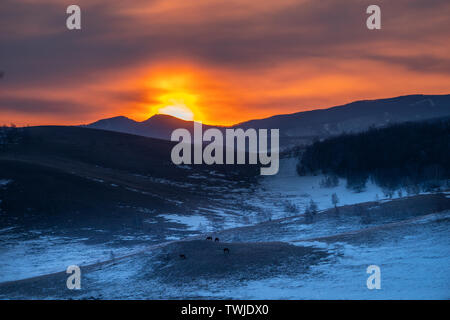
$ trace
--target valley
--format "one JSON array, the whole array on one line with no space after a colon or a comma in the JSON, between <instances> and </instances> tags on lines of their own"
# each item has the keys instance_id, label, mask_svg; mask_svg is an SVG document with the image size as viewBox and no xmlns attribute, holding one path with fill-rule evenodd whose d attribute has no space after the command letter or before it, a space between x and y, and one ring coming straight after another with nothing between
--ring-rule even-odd
<instances>
[{"instance_id":1,"label":"valley","mask_svg":"<svg viewBox=\"0 0 450 320\"><path fill-rule=\"evenodd\" d=\"M409 188L401 186L388 192L371 179L359 190L349 188L347 179L314 172L298 175L299 156L306 150L301 146L281 154L278 174L261 177L259 164L211 165L176 165L169 158L174 142L114 131L80 127L45 126L8 129L0 154L0 299L398 299L449 298L450 278L444 268L449 264L450 192L447 179L432 188ZM366 286L368 265L379 265L382 275L381 290L369 290ZM66 268L71 265L80 266L82 276L80 290L68 290Z\"/></svg>"}]
</instances>

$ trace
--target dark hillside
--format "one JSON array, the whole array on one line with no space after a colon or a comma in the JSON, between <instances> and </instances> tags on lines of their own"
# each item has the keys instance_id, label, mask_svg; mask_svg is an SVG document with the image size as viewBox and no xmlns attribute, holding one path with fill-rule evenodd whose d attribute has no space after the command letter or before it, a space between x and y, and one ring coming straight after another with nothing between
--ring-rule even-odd
<instances>
[{"instance_id":1,"label":"dark hillside","mask_svg":"<svg viewBox=\"0 0 450 320\"><path fill-rule=\"evenodd\" d=\"M60 126L44 126L17 129L20 138L18 143L10 144L7 149L0 153L20 157L48 157L72 160L95 165L102 167L142 174L150 174L157 177L172 178L183 178L186 174L186 170L173 164L170 158L171 150L175 143L168 141L128 134L96 129ZM208 172L212 170L218 171L224 174L230 173L229 177L238 176L250 176L258 173L256 166L219 166L195 165L195 170Z\"/></svg>"},{"instance_id":2,"label":"dark hillside","mask_svg":"<svg viewBox=\"0 0 450 320\"><path fill-rule=\"evenodd\" d=\"M0 133L4 133L0 145L0 218L3 225L14 223L26 224L73 225L78 221L84 225L121 227L125 225L141 228L143 219L163 213L172 212L191 212L199 206L206 208L216 199L220 200L227 191L233 188L249 188L259 176L259 167L247 165L223 166L205 165L177 166L172 163L170 156L174 142L121 133L88 128L72 127L46 126L23 128L2 128Z\"/></svg>"}]
</instances>

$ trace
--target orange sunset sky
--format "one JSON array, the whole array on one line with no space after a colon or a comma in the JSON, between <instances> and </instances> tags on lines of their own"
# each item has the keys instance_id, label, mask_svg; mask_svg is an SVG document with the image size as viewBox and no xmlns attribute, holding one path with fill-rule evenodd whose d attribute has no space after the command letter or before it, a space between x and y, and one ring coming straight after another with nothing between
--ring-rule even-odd
<instances>
[{"instance_id":1,"label":"orange sunset sky","mask_svg":"<svg viewBox=\"0 0 450 320\"><path fill-rule=\"evenodd\" d=\"M108 1L104 0L75 1L82 9L82 30L69 31L66 27L66 7L73 2L57 0L2 0L0 6L0 69L4 74L0 81L0 124L36 125L51 124L81 124L119 115L142 121L157 113L168 113L213 124L228 125L256 118L334 106L360 99L377 99L409 94L450 94L450 1L400 0L391 1L339 0L197 0L193 1L169 0ZM366 29L366 9L371 3L381 6L382 30Z\"/></svg>"}]
</instances>

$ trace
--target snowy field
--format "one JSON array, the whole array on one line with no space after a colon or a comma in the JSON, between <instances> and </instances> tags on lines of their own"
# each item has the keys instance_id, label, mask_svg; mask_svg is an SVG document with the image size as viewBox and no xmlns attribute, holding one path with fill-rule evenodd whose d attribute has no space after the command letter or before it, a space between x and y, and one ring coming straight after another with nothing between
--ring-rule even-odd
<instances>
[{"instance_id":1,"label":"snowy field","mask_svg":"<svg viewBox=\"0 0 450 320\"><path fill-rule=\"evenodd\" d=\"M450 277L448 273L450 242L448 235L450 224L450 213L446 212L393 227L379 230L370 235L370 240L363 234L330 242L303 242L302 246L316 247L327 251L329 258L318 264L312 264L307 271L295 276L287 276L275 273L273 277L256 280L245 280L245 270L234 276L223 279L204 280L200 277L192 282L184 283L187 279L179 279L179 284L163 283L150 273L145 281L140 276L153 257L137 257L133 260L88 275L89 286L97 296L121 299L180 299L184 298L221 299L227 298L236 299L450 299ZM367 266L375 264L381 268L381 290L369 290L365 284L369 275L366 272ZM124 288L126 283L132 283L131 290ZM260 242L266 237L261 234Z\"/></svg>"},{"instance_id":2,"label":"snowy field","mask_svg":"<svg viewBox=\"0 0 450 320\"><path fill-rule=\"evenodd\" d=\"M252 281L241 287L225 289L221 296L232 296L242 299L450 299L450 276L447 269L450 264L450 237L448 237L450 229L450 213L435 215L433 219L425 218L410 224L388 229L389 233L381 231L374 234L372 241L368 241L361 236L355 238L350 241L322 242L302 242L301 244L326 249L334 257L328 262L313 266L307 275L297 278L286 278L282 276L258 281ZM366 281L369 276L365 269L370 265L378 265L381 270L381 290L371 290L367 289Z\"/></svg>"},{"instance_id":3,"label":"snowy field","mask_svg":"<svg viewBox=\"0 0 450 320\"><path fill-rule=\"evenodd\" d=\"M272 274L255 280L245 267L232 274L217 278L205 278L201 273L193 278L174 273L170 281L159 277L157 266L162 262L157 259L162 255L157 251L152 251L129 258L117 264L110 264L91 272L87 272L83 279L82 290L71 292L67 290L54 290L54 284L62 281L49 280L50 289L38 293L33 297L42 298L87 298L92 297L98 299L179 299L188 298L211 299L409 299L450 299L450 277L448 273L450 242L448 235L450 224L450 212L447 211L400 223L347 236L343 236L328 240L293 243L295 246L316 248L327 253L326 259L306 265L300 259L298 263L299 272L293 275L283 272L282 265L272 269ZM366 285L368 275L365 271L369 265L378 265L381 271L381 290L369 290ZM260 233L259 241L265 241L267 233ZM174 262L184 268L184 261L179 260ZM0 286L0 297L5 297ZM34 290L26 289L27 295ZM23 293L13 297L24 297Z\"/></svg>"},{"instance_id":4,"label":"snowy field","mask_svg":"<svg viewBox=\"0 0 450 320\"><path fill-rule=\"evenodd\" d=\"M319 185L324 176L298 177L295 168L297 159L281 159L279 175L262 178L255 190L241 189L229 190L220 201L214 201L189 212L182 211L164 214L149 210L147 222L153 232L103 234L104 230L85 230L77 236L65 236L45 230L17 231L14 227L0 228L0 298L63 298L134 299L178 299L189 298L212 299L450 299L450 277L447 271L450 264L450 211L404 213L377 211L378 206L398 198L397 192L392 199L386 199L381 188L369 183L363 192L357 193L347 190L345 181L340 180L338 186L324 189ZM205 235L219 236L222 241L235 245L282 241L296 247L310 248L323 252L326 257L319 261L299 260L299 271L291 274L269 264L263 267L272 270L270 275L255 280L245 266L234 274L225 276L221 279L209 279L201 274L188 282L183 278L163 281L156 267L163 263L159 250L174 243L183 243L195 236L203 240ZM18 280L63 271L71 264L85 266L107 261L105 265L83 275L83 289L75 293L54 285L60 282L43 277L31 290L18 282L17 287L2 287L2 282ZM339 206L377 201L361 212L351 210L343 214L334 213L334 208L325 215L323 211L334 207L330 197L335 192L339 199ZM377 265L381 268L382 290L368 290L366 286L367 275L366 268L370 265ZM302 214L312 199L320 210L311 221ZM295 213L286 209L286 202L298 209ZM117 263L110 262L129 254L134 255ZM0 180L0 186L7 187L9 181ZM42 285L43 291L35 290Z\"/></svg>"},{"instance_id":5,"label":"snowy field","mask_svg":"<svg viewBox=\"0 0 450 320\"><path fill-rule=\"evenodd\" d=\"M310 176L298 176L296 169L298 158L288 158L280 160L280 169L278 175L263 177L261 183L261 188L257 190L255 196L249 199L248 202L265 210L269 210L272 214L272 219L276 219L291 215L285 209L283 205L283 200L295 205L298 209L299 213L303 213L306 208L312 199L317 205L319 210L328 209L334 207L331 196L335 193L339 200L338 206L374 201L386 201L399 198L398 192L395 192L390 199L386 198L382 189L378 186L370 181L367 182L366 187L362 192L355 192L346 188L346 179L339 179L339 184L335 187L327 188L321 187L320 183L324 179L324 175ZM402 195L407 196L406 192L402 189Z\"/></svg>"},{"instance_id":6,"label":"snowy field","mask_svg":"<svg viewBox=\"0 0 450 320\"><path fill-rule=\"evenodd\" d=\"M61 271L66 269L70 265L87 265L111 259L113 257L129 254L133 252L137 252L146 247L143 245L127 245L125 237L117 237L117 239L101 244L92 245L87 243L88 238L77 238L45 235L38 231L35 232L36 236L31 239L25 240L20 240L21 235L16 233L12 236L5 234L8 230L0 231L0 241L2 245L0 249L0 282L23 279ZM114 245L116 241L121 241L121 246Z\"/></svg>"}]
</instances>

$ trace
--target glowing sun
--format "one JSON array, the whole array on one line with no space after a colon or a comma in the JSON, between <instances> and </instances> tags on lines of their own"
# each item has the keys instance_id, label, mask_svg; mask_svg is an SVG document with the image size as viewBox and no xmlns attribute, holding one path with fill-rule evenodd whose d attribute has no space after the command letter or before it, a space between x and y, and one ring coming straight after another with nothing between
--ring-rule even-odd
<instances>
[{"instance_id":1,"label":"glowing sun","mask_svg":"<svg viewBox=\"0 0 450 320\"><path fill-rule=\"evenodd\" d=\"M199 101L200 97L194 85L196 82L191 73L186 73L181 71L173 72L169 70L165 70L163 73L161 70L161 76L157 73L149 78L148 86L154 91L155 89L160 92L156 97L156 102L151 108L152 114L163 114L175 117L188 121L201 121L202 117L201 109L199 106Z\"/></svg>"},{"instance_id":2,"label":"glowing sun","mask_svg":"<svg viewBox=\"0 0 450 320\"><path fill-rule=\"evenodd\" d=\"M159 97L160 104L157 107L157 113L162 114L170 115L181 119L189 121L193 121L196 116L198 116L197 100L197 96L183 91L179 92L169 92Z\"/></svg>"},{"instance_id":3,"label":"glowing sun","mask_svg":"<svg viewBox=\"0 0 450 320\"><path fill-rule=\"evenodd\" d=\"M159 114L164 114L172 116L179 118L183 120L191 121L194 120L194 115L192 111L185 105L183 104L177 104L175 105L170 105L160 108L158 111Z\"/></svg>"}]
</instances>

